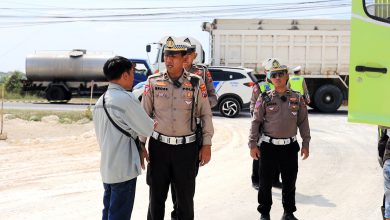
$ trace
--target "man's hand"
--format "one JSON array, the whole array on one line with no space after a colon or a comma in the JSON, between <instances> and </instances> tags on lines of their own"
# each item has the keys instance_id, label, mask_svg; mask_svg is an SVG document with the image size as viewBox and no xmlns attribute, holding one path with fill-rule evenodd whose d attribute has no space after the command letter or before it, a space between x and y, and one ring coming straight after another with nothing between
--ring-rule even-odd
<instances>
[{"instance_id":1,"label":"man's hand","mask_svg":"<svg viewBox=\"0 0 390 220\"><path fill-rule=\"evenodd\" d=\"M253 146L250 150L250 154L253 159L258 160L260 157L260 150L257 146Z\"/></svg>"},{"instance_id":2,"label":"man's hand","mask_svg":"<svg viewBox=\"0 0 390 220\"><path fill-rule=\"evenodd\" d=\"M153 120L154 122L154 129L157 127L158 123L159 122L155 119Z\"/></svg>"},{"instance_id":3,"label":"man's hand","mask_svg":"<svg viewBox=\"0 0 390 220\"><path fill-rule=\"evenodd\" d=\"M303 148L302 146L301 152L301 156L303 160L307 159L309 156L309 149L307 148Z\"/></svg>"},{"instance_id":4,"label":"man's hand","mask_svg":"<svg viewBox=\"0 0 390 220\"><path fill-rule=\"evenodd\" d=\"M141 166L144 171L145 169L145 158L146 160L149 164L149 158L148 153L145 147L145 144L143 143L141 143L141 146L142 152L140 152Z\"/></svg>"},{"instance_id":5,"label":"man's hand","mask_svg":"<svg viewBox=\"0 0 390 220\"><path fill-rule=\"evenodd\" d=\"M211 145L203 145L199 152L199 156L200 166L204 166L205 165L210 161L211 157Z\"/></svg>"}]
</instances>

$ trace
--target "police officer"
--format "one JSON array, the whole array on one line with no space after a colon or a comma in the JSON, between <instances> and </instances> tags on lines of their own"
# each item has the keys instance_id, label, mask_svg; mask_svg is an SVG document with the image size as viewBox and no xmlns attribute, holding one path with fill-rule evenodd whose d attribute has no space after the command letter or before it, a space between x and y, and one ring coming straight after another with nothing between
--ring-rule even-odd
<instances>
[{"instance_id":1,"label":"police officer","mask_svg":"<svg viewBox=\"0 0 390 220\"><path fill-rule=\"evenodd\" d=\"M211 109L217 105L217 95L216 95L212 77L206 66L201 64L195 64L194 61L195 60L197 56L196 49L196 45L192 44L189 38L187 38L183 41L188 44L187 55L187 59L185 60L184 67L188 72L195 74L201 77L205 83L210 104Z\"/></svg>"},{"instance_id":2,"label":"police officer","mask_svg":"<svg viewBox=\"0 0 390 220\"><path fill-rule=\"evenodd\" d=\"M298 66L293 69L293 75L289 76L288 87L291 89L300 93L304 98L307 104L311 103L310 102L310 97L304 77L300 75L301 73L301 66Z\"/></svg>"},{"instance_id":3,"label":"police officer","mask_svg":"<svg viewBox=\"0 0 390 220\"><path fill-rule=\"evenodd\" d=\"M275 60L270 71L271 80L276 89L268 92L260 96L256 102L250 130L249 141L250 153L253 159L257 159L261 156L260 167L260 186L258 194L258 210L261 214L260 220L266 220L271 218L269 214L272 203L272 182L275 171L275 167L279 167L281 173L283 186L282 192L284 212L282 220L292 220L296 219L293 213L296 209L295 202L295 187L298 169L298 152L300 148L296 138L297 128L298 127L303 140L302 144L301 155L305 160L309 155L309 149L310 133L308 119L308 115L306 105L301 95L297 92L288 89L286 83L288 79L287 66L282 66ZM261 144L259 149L257 146L257 141L261 133Z\"/></svg>"},{"instance_id":4,"label":"police officer","mask_svg":"<svg viewBox=\"0 0 390 220\"><path fill-rule=\"evenodd\" d=\"M147 80L142 100L142 104L145 110L157 123L151 138L149 140L149 157L150 161L148 165L147 176L147 181L150 187L148 220L164 220L165 202L170 184L174 184L176 197L178 206L177 215L178 219L185 220L190 220L194 219L194 205L193 200L195 189L196 163L200 160L200 166L207 164L211 157L211 139L213 135L212 114L208 100L206 87L203 81L199 76L189 73L183 69L183 64L186 54L186 46L175 43L179 40L169 36L164 49L164 58L167 71L150 76ZM202 122L203 141L200 151L196 142L194 117L199 117ZM145 143L145 138L141 137L141 142Z\"/></svg>"},{"instance_id":5,"label":"police officer","mask_svg":"<svg viewBox=\"0 0 390 220\"><path fill-rule=\"evenodd\" d=\"M251 115L253 115L254 107L257 100L260 94L274 89L274 88L273 84L269 82L269 70L270 66L268 63L274 61L272 60L276 60L273 58L269 58L264 61L262 65L264 67L266 76L264 80L265 81L256 82L254 86L253 85L253 90L250 102L250 111ZM256 160L257 159L254 159L252 165L252 172L251 179L253 188L257 190L259 189L259 163L260 159ZM272 185L277 188L281 188L282 185L279 179L279 175L280 175L279 169L277 169L275 173L274 180Z\"/></svg>"},{"instance_id":6,"label":"police officer","mask_svg":"<svg viewBox=\"0 0 390 220\"><path fill-rule=\"evenodd\" d=\"M187 38L183 41L187 48L187 55L183 66L186 71L190 73L195 74L201 77L205 83L209 102L211 108L212 108L217 105L217 95L215 94L215 90L212 79L211 74L208 70L206 66L197 64L198 65L194 64L194 60L195 60L197 56L196 49L196 45L192 45L190 40L191 39ZM171 220L176 220L177 218L177 205L176 198L175 189L174 185L171 185L171 196L173 204L173 210L171 213ZM197 166L198 170L199 166Z\"/></svg>"}]
</instances>

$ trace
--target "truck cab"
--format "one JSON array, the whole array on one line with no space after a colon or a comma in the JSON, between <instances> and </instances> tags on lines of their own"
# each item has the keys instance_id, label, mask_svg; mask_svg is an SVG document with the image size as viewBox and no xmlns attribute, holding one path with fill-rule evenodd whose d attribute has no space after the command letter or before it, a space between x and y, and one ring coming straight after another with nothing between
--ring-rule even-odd
<instances>
[{"instance_id":1,"label":"truck cab","mask_svg":"<svg viewBox=\"0 0 390 220\"><path fill-rule=\"evenodd\" d=\"M390 45L389 41L390 31L390 2L386 2L375 0L352 0L351 32L350 61L350 76L348 120L351 122L355 122L386 126L390 127L390 104L388 97L390 93Z\"/></svg>"},{"instance_id":2,"label":"truck cab","mask_svg":"<svg viewBox=\"0 0 390 220\"><path fill-rule=\"evenodd\" d=\"M162 72L166 70L164 59L163 51L166 41L169 36L166 36L162 38L158 42L150 43L146 45L146 50L148 57L149 63L151 63L153 69L155 70L154 73ZM194 38L186 36L181 36L183 37L179 37L179 39L184 41L184 39L189 38L189 39L193 45L196 45L196 53L198 54L196 59L194 60L194 64L203 64L205 61L205 53L202 46L199 41Z\"/></svg>"}]
</instances>

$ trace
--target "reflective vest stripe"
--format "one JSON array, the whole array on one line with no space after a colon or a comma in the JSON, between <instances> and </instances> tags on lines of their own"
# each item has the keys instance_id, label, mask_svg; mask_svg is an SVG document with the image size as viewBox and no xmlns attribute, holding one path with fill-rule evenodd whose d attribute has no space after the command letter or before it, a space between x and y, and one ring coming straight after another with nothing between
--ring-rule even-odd
<instances>
[{"instance_id":1,"label":"reflective vest stripe","mask_svg":"<svg viewBox=\"0 0 390 220\"><path fill-rule=\"evenodd\" d=\"M290 83L290 88L293 90L299 92L302 96L304 93L303 83L304 77L300 76L291 76L289 81Z\"/></svg>"}]
</instances>

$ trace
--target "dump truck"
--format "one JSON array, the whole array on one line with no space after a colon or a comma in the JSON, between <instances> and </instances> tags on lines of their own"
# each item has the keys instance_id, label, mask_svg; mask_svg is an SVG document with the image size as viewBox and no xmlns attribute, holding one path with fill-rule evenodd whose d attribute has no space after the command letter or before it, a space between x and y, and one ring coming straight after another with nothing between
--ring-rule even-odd
<instances>
[{"instance_id":1,"label":"dump truck","mask_svg":"<svg viewBox=\"0 0 390 220\"><path fill-rule=\"evenodd\" d=\"M116 56L112 53L101 51L90 52L84 49L74 49L69 51L38 51L26 57L26 80L23 81L23 90L35 92L45 97L50 102L59 102L66 103L73 97L89 97L91 94L91 85L93 88L93 96L98 96L102 94L106 91L108 84L103 72L104 63L110 58ZM137 64L134 80L134 85L147 79L147 76L151 75L152 71L148 63L145 59L128 59Z\"/></svg>"},{"instance_id":2,"label":"dump truck","mask_svg":"<svg viewBox=\"0 0 390 220\"><path fill-rule=\"evenodd\" d=\"M201 29L210 33L210 55L209 60L211 66L240 66L253 69L258 73L263 73L262 62L266 59L272 57L278 58L281 64L285 64L289 67L301 66L311 98L310 107L323 112L335 112L343 102L347 103L348 95L349 71L350 20L310 19L216 19L212 22L204 22Z\"/></svg>"}]
</instances>

